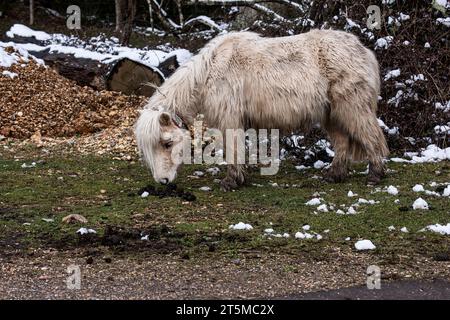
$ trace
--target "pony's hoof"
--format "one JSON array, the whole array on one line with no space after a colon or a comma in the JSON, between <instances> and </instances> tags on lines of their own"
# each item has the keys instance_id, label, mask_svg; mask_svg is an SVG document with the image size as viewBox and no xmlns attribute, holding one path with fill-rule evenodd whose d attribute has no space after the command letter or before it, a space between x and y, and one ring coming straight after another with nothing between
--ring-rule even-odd
<instances>
[{"instance_id":1,"label":"pony's hoof","mask_svg":"<svg viewBox=\"0 0 450 320\"><path fill-rule=\"evenodd\" d=\"M382 178L382 176L374 174L370 175L369 175L367 179L367 185L378 185L380 182Z\"/></svg>"},{"instance_id":2,"label":"pony's hoof","mask_svg":"<svg viewBox=\"0 0 450 320\"><path fill-rule=\"evenodd\" d=\"M374 169L369 166L369 173L367 179L367 184L370 185L376 185L380 183L381 181L385 176L386 170L384 166L377 170Z\"/></svg>"},{"instance_id":3,"label":"pony's hoof","mask_svg":"<svg viewBox=\"0 0 450 320\"><path fill-rule=\"evenodd\" d=\"M346 174L341 172L337 172L334 170L330 169L324 173L324 180L330 183L339 183L345 181L347 176Z\"/></svg>"},{"instance_id":4,"label":"pony's hoof","mask_svg":"<svg viewBox=\"0 0 450 320\"><path fill-rule=\"evenodd\" d=\"M237 183L234 179L227 177L225 177L225 178L221 180L220 185L221 190L225 192L230 191L231 191L238 188L238 184Z\"/></svg>"}]
</instances>

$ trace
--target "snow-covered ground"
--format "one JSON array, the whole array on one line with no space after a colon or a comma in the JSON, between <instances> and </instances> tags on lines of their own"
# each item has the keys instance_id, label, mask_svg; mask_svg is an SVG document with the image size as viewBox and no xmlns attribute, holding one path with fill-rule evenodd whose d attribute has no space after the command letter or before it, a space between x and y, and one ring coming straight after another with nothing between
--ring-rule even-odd
<instances>
[{"instance_id":1,"label":"snow-covered ground","mask_svg":"<svg viewBox=\"0 0 450 320\"><path fill-rule=\"evenodd\" d=\"M171 56L175 55L180 65L189 60L192 55L187 49L174 49L168 46L164 46L164 49L172 49L170 52L156 49L145 48L141 49L121 46L118 39L114 37L108 38L102 35L88 39L90 40L85 41L73 36L69 36L62 34L51 34L41 31L37 31L20 24L14 24L6 34L12 40L9 42L0 42L0 66L8 67L13 63L17 63L17 59L5 52L4 48L9 47L13 47L22 55L26 57L30 56L29 51L41 51L48 50L52 52L68 54L72 54L77 58L85 58L95 60L107 64L125 58L144 64L150 67L156 67L163 61ZM14 40L17 36L34 38L42 43L41 45L30 43L15 43Z\"/></svg>"}]
</instances>

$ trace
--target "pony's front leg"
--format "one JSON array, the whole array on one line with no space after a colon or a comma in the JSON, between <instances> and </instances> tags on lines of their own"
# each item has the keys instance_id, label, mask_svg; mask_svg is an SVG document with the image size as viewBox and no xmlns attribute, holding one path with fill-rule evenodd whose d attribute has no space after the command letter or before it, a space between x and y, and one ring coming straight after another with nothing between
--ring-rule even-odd
<instances>
[{"instance_id":1,"label":"pony's front leg","mask_svg":"<svg viewBox=\"0 0 450 320\"><path fill-rule=\"evenodd\" d=\"M220 183L222 191L229 191L237 188L245 183L245 173L244 169L245 159L245 134L239 123L229 122L222 125L221 127L225 137L225 145L224 143L227 166L227 175Z\"/></svg>"},{"instance_id":2,"label":"pony's front leg","mask_svg":"<svg viewBox=\"0 0 450 320\"><path fill-rule=\"evenodd\" d=\"M245 172L244 167L245 166L237 164L239 165L228 165L227 168L227 174L225 178L221 180L220 184L221 188L221 190L226 191L230 191L237 188L245 183Z\"/></svg>"}]
</instances>

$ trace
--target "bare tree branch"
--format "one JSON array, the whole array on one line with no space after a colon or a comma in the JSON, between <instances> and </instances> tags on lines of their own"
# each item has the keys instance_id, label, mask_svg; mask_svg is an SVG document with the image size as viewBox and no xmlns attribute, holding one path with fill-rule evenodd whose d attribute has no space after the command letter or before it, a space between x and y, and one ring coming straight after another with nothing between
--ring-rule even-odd
<instances>
[{"instance_id":1,"label":"bare tree branch","mask_svg":"<svg viewBox=\"0 0 450 320\"><path fill-rule=\"evenodd\" d=\"M179 14L179 22L181 27L185 26L184 25L184 17L182 11L181 0L175 0L176 2Z\"/></svg>"},{"instance_id":2,"label":"bare tree branch","mask_svg":"<svg viewBox=\"0 0 450 320\"><path fill-rule=\"evenodd\" d=\"M272 10L260 4L253 4L248 6L256 10L264 13L272 17L273 19L284 22L289 22L289 20L283 17Z\"/></svg>"},{"instance_id":3,"label":"bare tree branch","mask_svg":"<svg viewBox=\"0 0 450 320\"><path fill-rule=\"evenodd\" d=\"M181 29L181 27L170 19L165 11L159 3L155 0L149 0L151 3L152 8L153 6L153 10L158 18L165 28L173 32L177 30Z\"/></svg>"},{"instance_id":4,"label":"bare tree branch","mask_svg":"<svg viewBox=\"0 0 450 320\"><path fill-rule=\"evenodd\" d=\"M276 3L290 6L296 9L301 12L305 12L305 8L300 3L289 0L235 0L231 1L227 0L189 0L184 4L189 5L193 5L216 6L252 6L256 4Z\"/></svg>"}]
</instances>

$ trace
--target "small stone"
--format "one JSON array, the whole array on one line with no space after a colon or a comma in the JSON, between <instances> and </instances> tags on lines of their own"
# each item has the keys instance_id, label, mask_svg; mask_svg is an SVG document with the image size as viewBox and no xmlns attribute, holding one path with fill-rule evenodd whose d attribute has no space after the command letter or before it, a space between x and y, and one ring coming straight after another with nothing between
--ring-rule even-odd
<instances>
[{"instance_id":1,"label":"small stone","mask_svg":"<svg viewBox=\"0 0 450 320\"><path fill-rule=\"evenodd\" d=\"M87 223L88 221L86 218L79 214L72 214L65 216L62 220L62 222L67 223L79 222L80 223Z\"/></svg>"}]
</instances>

